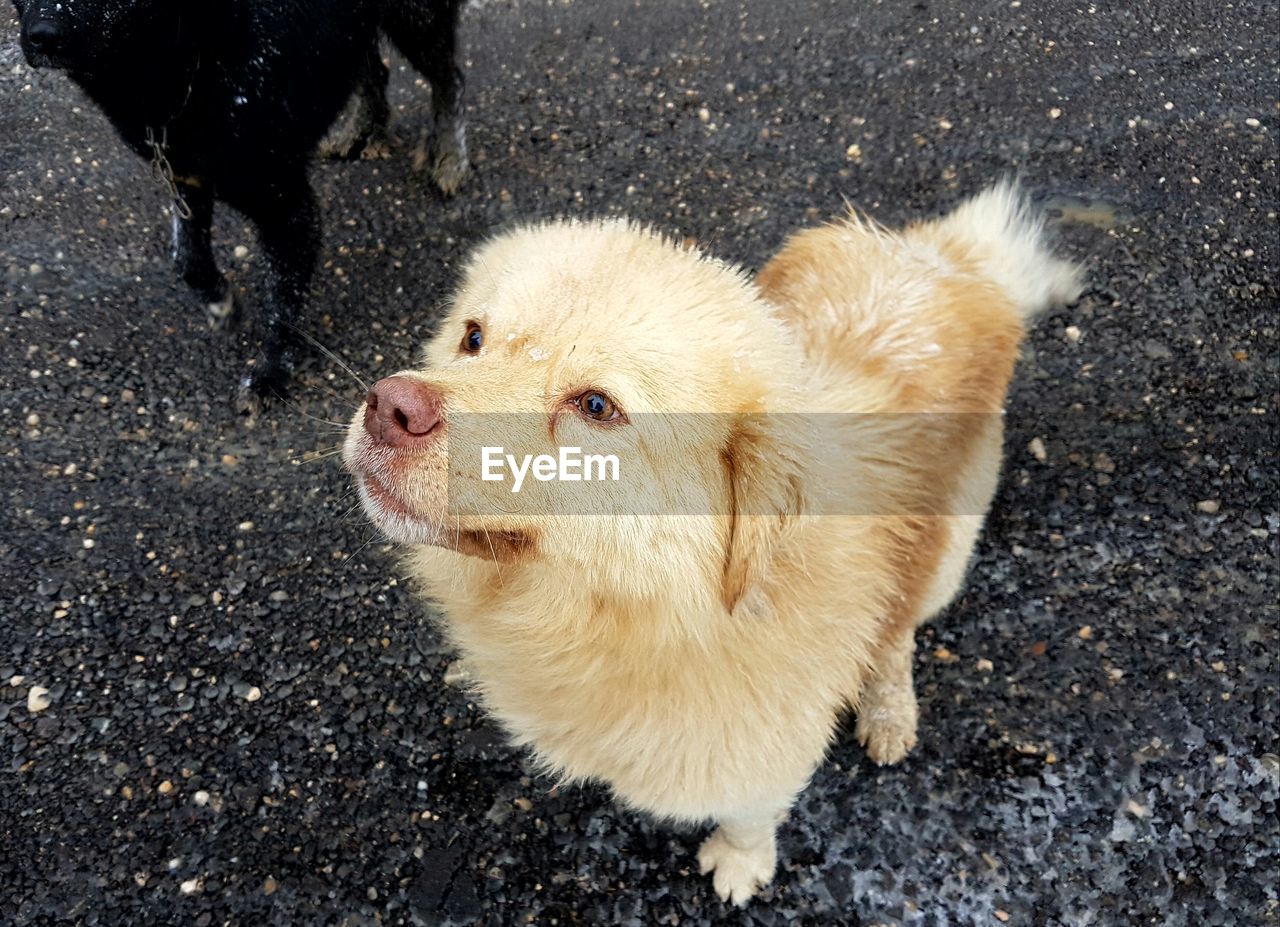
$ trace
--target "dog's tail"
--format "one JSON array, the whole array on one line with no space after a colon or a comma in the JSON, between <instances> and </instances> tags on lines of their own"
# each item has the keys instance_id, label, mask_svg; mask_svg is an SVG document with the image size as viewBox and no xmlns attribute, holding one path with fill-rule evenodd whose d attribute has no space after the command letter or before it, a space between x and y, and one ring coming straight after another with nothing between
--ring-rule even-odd
<instances>
[{"instance_id":1,"label":"dog's tail","mask_svg":"<svg viewBox=\"0 0 1280 927\"><path fill-rule=\"evenodd\" d=\"M1076 265L1052 256L1042 218L1013 183L1004 182L982 192L943 217L914 224L897 234L852 213L842 221L796 233L755 278L762 293L799 337L806 354L841 381L860 383L859 410L877 405L897 411L999 408L1030 316L1059 302L1071 302L1080 294L1082 272ZM878 400L866 399L870 383L883 387Z\"/></svg>"},{"instance_id":2,"label":"dog's tail","mask_svg":"<svg viewBox=\"0 0 1280 927\"><path fill-rule=\"evenodd\" d=\"M944 217L928 224L943 243L975 263L981 274L996 284L1010 299L1019 314L1026 320L1049 307L1074 302L1083 289L1083 269L1078 265L1055 257L1050 250L1043 215L1032 206L1028 198L1013 181L1004 181L971 198Z\"/></svg>"}]
</instances>

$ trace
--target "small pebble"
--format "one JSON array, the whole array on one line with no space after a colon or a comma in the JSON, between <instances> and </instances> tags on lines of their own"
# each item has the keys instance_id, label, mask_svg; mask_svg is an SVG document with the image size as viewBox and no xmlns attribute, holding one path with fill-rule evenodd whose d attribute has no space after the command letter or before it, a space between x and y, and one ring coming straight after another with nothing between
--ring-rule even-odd
<instances>
[{"instance_id":1,"label":"small pebble","mask_svg":"<svg viewBox=\"0 0 1280 927\"><path fill-rule=\"evenodd\" d=\"M248 690L244 697L247 702L258 702L262 697L262 692L258 686L251 686Z\"/></svg>"},{"instance_id":2,"label":"small pebble","mask_svg":"<svg viewBox=\"0 0 1280 927\"><path fill-rule=\"evenodd\" d=\"M174 784L169 780L164 780L159 784L157 788L160 794L165 795L171 794L174 790Z\"/></svg>"},{"instance_id":3,"label":"small pebble","mask_svg":"<svg viewBox=\"0 0 1280 927\"><path fill-rule=\"evenodd\" d=\"M1074 343L1078 343L1081 337L1081 330L1075 325L1065 327L1064 333L1068 341Z\"/></svg>"},{"instance_id":4,"label":"small pebble","mask_svg":"<svg viewBox=\"0 0 1280 927\"><path fill-rule=\"evenodd\" d=\"M269 896L273 894L278 889L278 881L269 875L264 881L262 889L263 894Z\"/></svg>"},{"instance_id":5,"label":"small pebble","mask_svg":"<svg viewBox=\"0 0 1280 927\"><path fill-rule=\"evenodd\" d=\"M1216 514L1220 508L1220 503L1216 500L1209 499L1197 502L1197 509L1206 514Z\"/></svg>"},{"instance_id":6,"label":"small pebble","mask_svg":"<svg viewBox=\"0 0 1280 927\"><path fill-rule=\"evenodd\" d=\"M1028 444L1027 449L1038 461L1043 462L1047 459L1047 450L1043 440L1037 436L1032 439Z\"/></svg>"},{"instance_id":7,"label":"small pebble","mask_svg":"<svg viewBox=\"0 0 1280 927\"><path fill-rule=\"evenodd\" d=\"M50 707L51 702L48 697L49 690L45 687L36 685L29 689L27 697L27 710L31 713L37 713L45 710Z\"/></svg>"}]
</instances>

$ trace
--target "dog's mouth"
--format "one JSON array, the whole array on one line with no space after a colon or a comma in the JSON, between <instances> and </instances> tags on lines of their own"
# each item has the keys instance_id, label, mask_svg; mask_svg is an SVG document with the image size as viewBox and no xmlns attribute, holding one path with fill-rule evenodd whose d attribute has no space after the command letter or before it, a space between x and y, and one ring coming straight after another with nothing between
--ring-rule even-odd
<instances>
[{"instance_id":1,"label":"dog's mouth","mask_svg":"<svg viewBox=\"0 0 1280 927\"><path fill-rule=\"evenodd\" d=\"M526 556L534 547L535 539L531 532L513 528L463 527L456 518L445 513L437 520L428 519L414 511L391 484L375 473L364 471L355 473L359 493L366 512L377 527L393 542L413 546L437 546L498 563L512 563Z\"/></svg>"},{"instance_id":2,"label":"dog's mouth","mask_svg":"<svg viewBox=\"0 0 1280 927\"><path fill-rule=\"evenodd\" d=\"M377 476L371 473L357 473L357 480L365 506L371 516L378 520L388 517L407 519L427 524L426 520L417 518L410 508L390 486Z\"/></svg>"}]
</instances>

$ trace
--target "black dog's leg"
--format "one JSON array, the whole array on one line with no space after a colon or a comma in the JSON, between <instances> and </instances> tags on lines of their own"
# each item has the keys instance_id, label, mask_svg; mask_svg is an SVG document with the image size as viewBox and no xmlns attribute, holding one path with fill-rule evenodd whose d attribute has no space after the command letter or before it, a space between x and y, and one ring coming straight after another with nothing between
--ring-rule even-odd
<instances>
[{"instance_id":1,"label":"black dog's leg","mask_svg":"<svg viewBox=\"0 0 1280 927\"><path fill-rule=\"evenodd\" d=\"M361 64L359 82L344 110L319 147L319 154L323 157L343 159L384 157L387 152L386 129L389 118L389 107L386 94L389 77L389 72L382 59L376 34Z\"/></svg>"},{"instance_id":2,"label":"black dog's leg","mask_svg":"<svg viewBox=\"0 0 1280 927\"><path fill-rule=\"evenodd\" d=\"M386 9L384 27L389 37L410 62L431 83L433 94L433 130L429 143L424 139L415 155L415 167L428 167L435 183L446 195L456 192L469 168L462 103L464 80L457 63L457 37L461 0L393 0Z\"/></svg>"},{"instance_id":3,"label":"black dog's leg","mask_svg":"<svg viewBox=\"0 0 1280 927\"><path fill-rule=\"evenodd\" d=\"M173 258L181 276L196 292L205 305L209 324L216 329L229 329L235 325L239 317L238 307L229 283L219 270L212 253L211 233L214 199L206 181L184 180L178 183L178 190L189 210L189 216L184 218L175 207L172 212Z\"/></svg>"},{"instance_id":4,"label":"black dog's leg","mask_svg":"<svg viewBox=\"0 0 1280 927\"><path fill-rule=\"evenodd\" d=\"M284 396L294 364L300 339L297 326L307 299L319 252L321 236L317 206L303 170L300 165L295 174L260 191L260 196L246 201L241 208L257 227L271 277L263 319L263 349L251 374L241 384L243 407L251 412L260 401Z\"/></svg>"}]
</instances>

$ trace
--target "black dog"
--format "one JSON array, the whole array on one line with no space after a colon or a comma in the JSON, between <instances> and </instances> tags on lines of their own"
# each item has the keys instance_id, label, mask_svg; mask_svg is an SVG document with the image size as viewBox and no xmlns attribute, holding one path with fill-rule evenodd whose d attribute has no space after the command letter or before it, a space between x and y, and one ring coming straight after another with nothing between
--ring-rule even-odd
<instances>
[{"instance_id":1,"label":"black dog","mask_svg":"<svg viewBox=\"0 0 1280 927\"><path fill-rule=\"evenodd\" d=\"M21 45L31 66L62 68L101 107L125 142L151 164L153 174L168 187L173 199L174 259L183 278L200 294L216 327L230 327L239 319L236 302L212 255L210 229L214 200L223 200L255 223L272 278L265 314L264 349L241 393L250 402L284 391L298 346L297 323L317 261L320 239L317 209L307 176L307 163L349 99L348 118L328 151L350 157L380 143L389 112L385 94L389 75L379 52L379 35L383 32L432 85L435 134L427 155L437 185L450 194L468 168L461 108L462 77L455 60L457 19L462 0L14 0L21 20Z\"/></svg>"}]
</instances>

